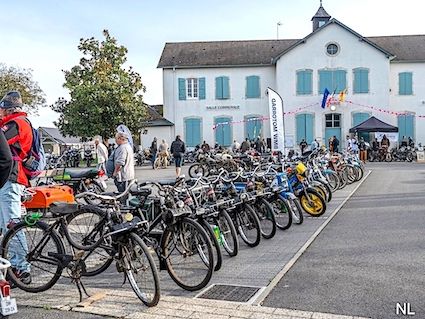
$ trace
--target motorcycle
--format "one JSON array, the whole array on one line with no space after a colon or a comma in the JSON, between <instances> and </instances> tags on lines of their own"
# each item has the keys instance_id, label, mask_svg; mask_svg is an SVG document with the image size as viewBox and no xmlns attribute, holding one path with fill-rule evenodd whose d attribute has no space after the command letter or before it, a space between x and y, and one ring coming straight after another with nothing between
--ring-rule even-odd
<instances>
[{"instance_id":1,"label":"motorcycle","mask_svg":"<svg viewBox=\"0 0 425 319\"><path fill-rule=\"evenodd\" d=\"M93 157L92 151L90 149L86 149L84 152L84 159L86 162L87 167L90 167L92 162L93 162L94 158Z\"/></svg>"}]
</instances>

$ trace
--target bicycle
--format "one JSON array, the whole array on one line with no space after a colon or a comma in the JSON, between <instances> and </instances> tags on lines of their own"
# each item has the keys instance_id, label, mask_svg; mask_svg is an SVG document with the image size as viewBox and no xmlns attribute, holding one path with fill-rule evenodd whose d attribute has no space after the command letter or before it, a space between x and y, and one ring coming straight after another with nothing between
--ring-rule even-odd
<instances>
[{"instance_id":1,"label":"bicycle","mask_svg":"<svg viewBox=\"0 0 425 319\"><path fill-rule=\"evenodd\" d=\"M137 297L147 306L155 306L159 301L160 296L159 279L154 261L147 247L141 238L136 234L136 230L148 224L139 218L127 215L123 216L120 211L111 209L105 211L89 205L80 206L77 204L59 203L50 207L49 212L53 221L51 225L41 220L44 214L36 213L25 216L24 220L10 226L2 243L2 256L9 259L16 250L16 245L20 245L25 253L25 260L31 268L32 282L24 285L10 268L7 275L15 285L25 291L35 293L50 289L60 278L64 270L67 270L70 277L77 286L81 302L82 298L82 290L88 296L84 286L81 281L81 277L86 275L87 269L86 261L98 248L103 249L109 253L117 263L117 270L124 273ZM105 224L105 228L90 240L82 240L81 236L74 221L80 221L83 214L99 217ZM116 197L86 193L90 196L96 196L117 206L120 198L127 195L130 189L131 183L125 192ZM71 253L66 252L63 238L70 245ZM96 274L100 272L91 270ZM41 276L36 271L42 272ZM143 285L143 290L139 287Z\"/></svg>"}]
</instances>

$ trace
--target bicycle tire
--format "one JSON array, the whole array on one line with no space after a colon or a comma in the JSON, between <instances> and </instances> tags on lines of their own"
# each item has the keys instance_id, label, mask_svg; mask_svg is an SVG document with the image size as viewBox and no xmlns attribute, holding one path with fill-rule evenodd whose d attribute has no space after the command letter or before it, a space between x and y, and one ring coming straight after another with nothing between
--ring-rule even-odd
<instances>
[{"instance_id":1,"label":"bicycle tire","mask_svg":"<svg viewBox=\"0 0 425 319\"><path fill-rule=\"evenodd\" d=\"M142 254L133 247L133 251L130 252L131 256L130 260L129 260L123 256L124 264L125 265L124 270L126 276L129 281L130 285L138 298L148 307L152 307L158 304L160 297L160 285L159 278L156 265L150 252L148 248L142 239L135 233L130 233L128 238L129 240L129 244L124 248L129 249L130 241L134 241L140 247ZM139 285L135 279L134 274L137 274L142 271L145 273L149 273L148 276L152 276L153 281L152 290L153 290L152 297L149 298L146 292L146 288L144 288L144 292L141 291ZM142 262L140 267L135 267L133 257L134 259L133 253L138 257L142 255L146 257L147 262ZM147 281L142 280L146 285ZM146 270L148 265L150 270Z\"/></svg>"},{"instance_id":2,"label":"bicycle tire","mask_svg":"<svg viewBox=\"0 0 425 319\"><path fill-rule=\"evenodd\" d=\"M288 199L289 205L293 214L292 221L294 223L298 225L302 224L304 220L303 210L298 200L296 199L290 198L292 199Z\"/></svg>"},{"instance_id":3,"label":"bicycle tire","mask_svg":"<svg viewBox=\"0 0 425 319\"><path fill-rule=\"evenodd\" d=\"M248 246L253 247L257 246L260 242L261 238L261 229L259 220L253 208L248 204L244 204L235 212L236 216L235 216L237 223L237 228L240 235L242 239ZM247 230L252 230L250 229L255 229L252 233L252 239L248 238Z\"/></svg>"},{"instance_id":4,"label":"bicycle tire","mask_svg":"<svg viewBox=\"0 0 425 319\"><path fill-rule=\"evenodd\" d=\"M190 166L188 170L188 173L191 178L196 178L198 175L199 172L202 176L205 176L205 170L202 164L196 163Z\"/></svg>"},{"instance_id":5,"label":"bicycle tire","mask_svg":"<svg viewBox=\"0 0 425 319\"><path fill-rule=\"evenodd\" d=\"M45 232L49 229L49 225L38 220L34 225L30 226L23 221L21 221L10 228L7 232L2 242L2 257L9 260L11 259L8 253L8 249L14 235L25 229L23 228L40 229L43 236L41 240L45 242L44 246L51 240L55 247L55 251L46 251L46 256L50 253L54 253L63 255L65 252L64 244L55 230L52 230L48 236L49 238L46 242L45 239ZM60 262L49 256L46 260L50 260L54 270L48 271L54 276L45 283L39 286L34 286L34 280L39 277L34 277L34 269L43 269L36 266L27 260L30 263L32 269L30 271L32 279L31 283L27 284L23 284L15 275L12 270L12 267L8 268L7 272L8 276L8 280L12 281L19 288L27 292L36 293L45 291L54 286L61 276L63 269ZM28 248L28 241L26 235L24 240L16 238L23 249L28 251L25 258L27 259L32 250ZM35 233L34 236L28 236L31 238L35 239ZM37 245L42 242L40 240ZM25 243L22 241L25 240Z\"/></svg>"},{"instance_id":6,"label":"bicycle tire","mask_svg":"<svg viewBox=\"0 0 425 319\"><path fill-rule=\"evenodd\" d=\"M66 217L67 227L64 233L69 243L75 248L83 250L91 250L100 245L104 239L103 236L105 233L106 227L105 212L102 210L92 205L83 205L78 211L71 214ZM90 223L94 222L92 228L94 229L87 229L91 225L87 225L87 219ZM71 235L74 234L81 234L81 239L79 235L77 240ZM89 215L85 218L80 215ZM76 224L73 224L74 220ZM82 224L83 230L81 227Z\"/></svg>"},{"instance_id":7,"label":"bicycle tire","mask_svg":"<svg viewBox=\"0 0 425 319\"><path fill-rule=\"evenodd\" d=\"M274 199L274 200L272 204L274 208L274 212L276 220L276 224L279 229L281 230L285 230L290 228L292 224L292 217L291 208L287 201L283 196L279 195Z\"/></svg>"},{"instance_id":8,"label":"bicycle tire","mask_svg":"<svg viewBox=\"0 0 425 319\"><path fill-rule=\"evenodd\" d=\"M100 274L107 270L110 266L114 260L112 253L113 252L112 247L106 246L101 244L94 249L87 252L82 259L85 263L86 267L86 271L82 272L82 276L87 277L92 277ZM91 266L92 262L88 260L90 256L94 256L96 262L95 266ZM103 252L99 252L99 250L102 251Z\"/></svg>"},{"instance_id":9,"label":"bicycle tire","mask_svg":"<svg viewBox=\"0 0 425 319\"><path fill-rule=\"evenodd\" d=\"M233 257L238 254L239 246L239 242L236 229L229 214L223 209L219 214L217 222L220 229L221 238L223 245L224 250L226 251L229 256Z\"/></svg>"},{"instance_id":10,"label":"bicycle tire","mask_svg":"<svg viewBox=\"0 0 425 319\"><path fill-rule=\"evenodd\" d=\"M325 200L316 190L310 189L306 189L305 191L310 194L309 195L313 203L314 207L311 206L304 192L300 195L300 202L301 206L305 212L314 217L318 217L322 215L326 212L326 204Z\"/></svg>"},{"instance_id":11,"label":"bicycle tire","mask_svg":"<svg viewBox=\"0 0 425 319\"><path fill-rule=\"evenodd\" d=\"M204 219L199 219L198 222L205 230L207 233L213 245L213 255L215 263L214 270L215 271L217 271L221 269L222 263L222 255L219 242L213 230L211 225Z\"/></svg>"},{"instance_id":12,"label":"bicycle tire","mask_svg":"<svg viewBox=\"0 0 425 319\"><path fill-rule=\"evenodd\" d=\"M255 211L260 222L261 233L262 237L266 239L270 239L274 237L276 233L276 222L275 217L274 210L270 203L264 198L260 198L260 200L255 202L254 206L256 209Z\"/></svg>"},{"instance_id":13,"label":"bicycle tire","mask_svg":"<svg viewBox=\"0 0 425 319\"><path fill-rule=\"evenodd\" d=\"M214 264L212 248L212 244L206 232L200 224L190 218L184 217L175 224L166 228L163 234L161 242L161 248L164 255L165 263L168 272L173 281L182 288L189 291L195 291L204 288L210 280L213 272ZM168 245L172 241L175 231L173 230L177 227L178 236L174 239L181 241L184 236L181 232L184 225L189 226L193 230L186 233L194 238L197 236L197 240L200 240L203 245L201 248L196 244L197 255L206 253L204 252L200 253L199 249L206 249L207 256L205 256L210 262L206 265L200 256L201 259L199 264L200 269L196 274L194 269L186 268L188 271L187 277L194 281L192 282L186 281L183 274L175 267L179 264L169 260L173 251L179 252L178 249L169 250ZM179 253L184 259L196 255L187 248L194 248L181 246L186 249L183 254ZM196 261L195 257L191 259L193 264ZM198 279L194 277L199 273Z\"/></svg>"}]
</instances>

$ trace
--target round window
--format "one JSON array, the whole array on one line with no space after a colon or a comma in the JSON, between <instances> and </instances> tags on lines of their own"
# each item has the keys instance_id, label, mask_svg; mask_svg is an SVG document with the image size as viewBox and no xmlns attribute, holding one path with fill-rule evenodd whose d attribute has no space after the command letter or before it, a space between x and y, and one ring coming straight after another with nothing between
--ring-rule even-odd
<instances>
[{"instance_id":1,"label":"round window","mask_svg":"<svg viewBox=\"0 0 425 319\"><path fill-rule=\"evenodd\" d=\"M332 56L337 54L339 50L339 48L337 44L333 43L330 43L332 44L327 45L327 53Z\"/></svg>"}]
</instances>

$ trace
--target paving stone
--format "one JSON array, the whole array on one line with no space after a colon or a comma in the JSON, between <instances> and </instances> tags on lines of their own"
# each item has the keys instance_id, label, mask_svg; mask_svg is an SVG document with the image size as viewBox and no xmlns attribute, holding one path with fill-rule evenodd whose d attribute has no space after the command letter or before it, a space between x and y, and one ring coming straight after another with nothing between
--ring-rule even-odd
<instances>
[{"instance_id":1,"label":"paving stone","mask_svg":"<svg viewBox=\"0 0 425 319\"><path fill-rule=\"evenodd\" d=\"M276 309L277 308L267 307L258 306L248 305L241 305L237 308L240 310L243 310L253 312L259 312L263 313L272 314Z\"/></svg>"},{"instance_id":2,"label":"paving stone","mask_svg":"<svg viewBox=\"0 0 425 319\"><path fill-rule=\"evenodd\" d=\"M315 312L311 318L314 319L353 319L353 317L352 316L338 315L334 314L318 313Z\"/></svg>"},{"instance_id":3,"label":"paving stone","mask_svg":"<svg viewBox=\"0 0 425 319\"><path fill-rule=\"evenodd\" d=\"M97 307L88 306L86 307L73 307L72 311L85 313L89 313L98 315L102 315L106 316L115 317L121 318L129 315L130 313L129 312L118 309L117 310L113 309Z\"/></svg>"},{"instance_id":4,"label":"paving stone","mask_svg":"<svg viewBox=\"0 0 425 319\"><path fill-rule=\"evenodd\" d=\"M181 319L178 317L173 317L161 315L150 314L142 313L144 312L141 312L137 313L133 313L130 315L125 317L125 319L178 319L176 318Z\"/></svg>"},{"instance_id":5,"label":"paving stone","mask_svg":"<svg viewBox=\"0 0 425 319\"><path fill-rule=\"evenodd\" d=\"M274 314L279 315L283 315L296 317L305 318L312 318L314 312L296 310L290 309L285 309L277 308L274 313Z\"/></svg>"},{"instance_id":6,"label":"paving stone","mask_svg":"<svg viewBox=\"0 0 425 319\"><path fill-rule=\"evenodd\" d=\"M193 311L187 310L178 309L174 309L159 307L155 307L149 308L144 311L144 313L151 314L167 316L173 316L181 318L189 318L193 313Z\"/></svg>"},{"instance_id":7,"label":"paving stone","mask_svg":"<svg viewBox=\"0 0 425 319\"><path fill-rule=\"evenodd\" d=\"M194 312L191 316L190 318L193 319L207 319L205 318L212 319L229 319L230 317L231 316L223 315L217 315L209 313L198 312Z\"/></svg>"},{"instance_id":8,"label":"paving stone","mask_svg":"<svg viewBox=\"0 0 425 319\"><path fill-rule=\"evenodd\" d=\"M291 319L291 317L290 316L278 315L267 313L255 312L257 313L252 313L250 317L248 318L253 319Z\"/></svg>"}]
</instances>

